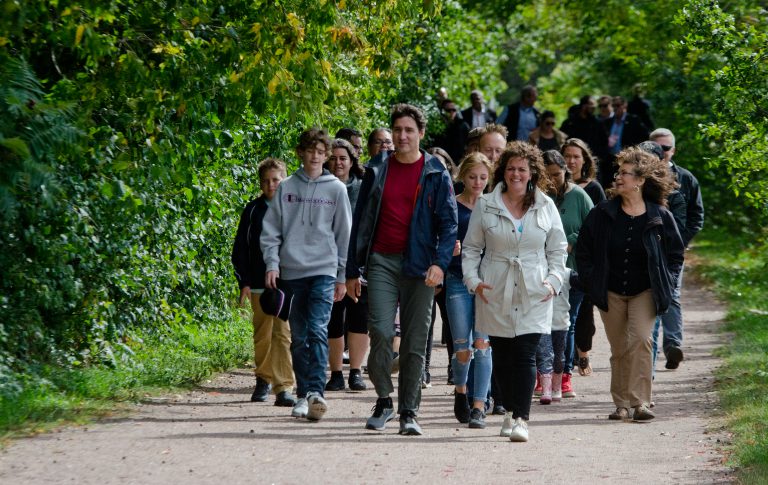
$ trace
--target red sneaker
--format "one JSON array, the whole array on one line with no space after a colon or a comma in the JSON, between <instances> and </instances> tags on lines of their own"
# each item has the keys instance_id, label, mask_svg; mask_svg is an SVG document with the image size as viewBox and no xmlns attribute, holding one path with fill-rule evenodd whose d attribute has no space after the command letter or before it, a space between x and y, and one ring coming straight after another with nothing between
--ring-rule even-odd
<instances>
[{"instance_id":1,"label":"red sneaker","mask_svg":"<svg viewBox=\"0 0 768 485\"><path fill-rule=\"evenodd\" d=\"M562 377L562 396L565 398L572 398L576 397L576 393L573 390L571 382L571 374L565 372Z\"/></svg>"}]
</instances>

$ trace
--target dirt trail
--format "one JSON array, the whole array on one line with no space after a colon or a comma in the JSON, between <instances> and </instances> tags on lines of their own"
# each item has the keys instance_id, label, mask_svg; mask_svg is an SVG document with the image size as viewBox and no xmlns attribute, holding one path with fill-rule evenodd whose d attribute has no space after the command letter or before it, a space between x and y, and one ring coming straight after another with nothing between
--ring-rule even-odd
<instances>
[{"instance_id":1,"label":"dirt trail","mask_svg":"<svg viewBox=\"0 0 768 485\"><path fill-rule=\"evenodd\" d=\"M573 376L578 397L548 406L532 405L529 443L517 444L497 436L503 418L489 415L486 430L471 430L459 425L452 416L452 388L446 384L446 347L436 344L433 356L433 387L424 391L419 420L426 434L421 437L399 437L395 420L382 434L362 429L375 399L374 391L328 393L329 410L324 419L315 424L289 417L290 408L278 408L269 403L249 403L254 378L247 368L220 375L193 392L143 403L129 417L102 421L86 427L74 427L15 442L0 453L0 484L76 484L341 483L574 483L726 483L733 479L716 448L720 435L707 431L718 402L712 390L713 372L719 361L711 352L722 343L718 328L723 316L722 306L690 277L682 294L686 322L685 361L677 371L665 371L661 357L654 387L657 419L647 424L607 421L610 410L608 348L601 325L597 330L592 358L595 373L590 377Z\"/></svg>"}]
</instances>

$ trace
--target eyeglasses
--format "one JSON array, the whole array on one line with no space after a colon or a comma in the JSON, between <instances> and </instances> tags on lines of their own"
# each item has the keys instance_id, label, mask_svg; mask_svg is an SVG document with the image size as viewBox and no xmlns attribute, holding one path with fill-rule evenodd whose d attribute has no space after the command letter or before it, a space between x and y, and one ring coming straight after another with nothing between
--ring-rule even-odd
<instances>
[{"instance_id":1,"label":"eyeglasses","mask_svg":"<svg viewBox=\"0 0 768 485\"><path fill-rule=\"evenodd\" d=\"M382 146L387 145L391 145L394 143L390 140L378 140L378 139L373 141L373 145Z\"/></svg>"},{"instance_id":2,"label":"eyeglasses","mask_svg":"<svg viewBox=\"0 0 768 485\"><path fill-rule=\"evenodd\" d=\"M674 148L673 146L665 145L660 145L663 151L666 152L667 152L673 149Z\"/></svg>"},{"instance_id":3,"label":"eyeglasses","mask_svg":"<svg viewBox=\"0 0 768 485\"><path fill-rule=\"evenodd\" d=\"M610 106L610 104L606 104L608 103L604 104L599 104L598 106L601 108L606 108Z\"/></svg>"},{"instance_id":4,"label":"eyeglasses","mask_svg":"<svg viewBox=\"0 0 768 485\"><path fill-rule=\"evenodd\" d=\"M637 175L636 174L632 172L626 171L620 171L614 174L614 179L616 179L620 177L633 176L633 177Z\"/></svg>"}]
</instances>

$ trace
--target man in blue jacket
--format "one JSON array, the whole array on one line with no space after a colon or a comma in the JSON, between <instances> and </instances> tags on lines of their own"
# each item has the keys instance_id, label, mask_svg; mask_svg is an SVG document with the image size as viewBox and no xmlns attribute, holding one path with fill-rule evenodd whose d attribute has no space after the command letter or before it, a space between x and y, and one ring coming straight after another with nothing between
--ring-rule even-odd
<instances>
[{"instance_id":1,"label":"man in blue jacket","mask_svg":"<svg viewBox=\"0 0 768 485\"><path fill-rule=\"evenodd\" d=\"M369 298L369 331L371 342L368 364L369 375L378 395L373 414L367 421L366 429L382 430L394 416L394 407L390 395L394 390L391 377L395 313L399 302L401 331L398 412L400 416L400 435L421 435L422 431L416 419L421 397L421 383L435 287L442 283L444 273L451 259L457 235L457 209L450 176L442 164L434 157L420 150L419 144L425 133L426 117L417 107L400 103L392 109L391 124L395 152L378 154L368 165L353 219L347 262L347 292L353 298L359 297L361 285L359 267L365 267Z\"/></svg>"}]
</instances>

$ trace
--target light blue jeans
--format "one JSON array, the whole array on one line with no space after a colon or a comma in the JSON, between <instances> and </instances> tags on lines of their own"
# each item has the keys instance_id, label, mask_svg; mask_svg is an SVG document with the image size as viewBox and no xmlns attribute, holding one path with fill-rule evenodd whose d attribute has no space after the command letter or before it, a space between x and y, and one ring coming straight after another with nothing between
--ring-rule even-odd
<instances>
[{"instance_id":1,"label":"light blue jeans","mask_svg":"<svg viewBox=\"0 0 768 485\"><path fill-rule=\"evenodd\" d=\"M475 314L474 295L470 294L460 278L449 273L445 279L446 303L450 327L454 345L454 353L452 359L452 367L454 374L454 383L457 387L467 385L471 360L463 363L459 360L457 354L463 351L470 350L473 361L473 378L472 401L485 401L489 390L492 367L492 351L490 347L483 349L473 349L472 344L477 338L489 342L488 336L474 330Z\"/></svg>"},{"instance_id":2,"label":"light blue jeans","mask_svg":"<svg viewBox=\"0 0 768 485\"><path fill-rule=\"evenodd\" d=\"M282 280L281 284L293 294L289 320L291 335L291 352L297 387L297 396L302 399L309 392L324 393L326 375L325 368L328 361L328 346L327 329L333 304L335 278L330 276L313 276L291 280Z\"/></svg>"},{"instance_id":3,"label":"light blue jeans","mask_svg":"<svg viewBox=\"0 0 768 485\"><path fill-rule=\"evenodd\" d=\"M665 314L656 317L652 336L653 340L652 350L653 368L653 373L655 376L656 361L659 348L659 332L663 326L663 340L662 347L665 354L672 347L682 347L683 337L683 323L681 306L680 301L683 276L683 271L682 267L676 287L673 289L672 296L669 308Z\"/></svg>"}]
</instances>

